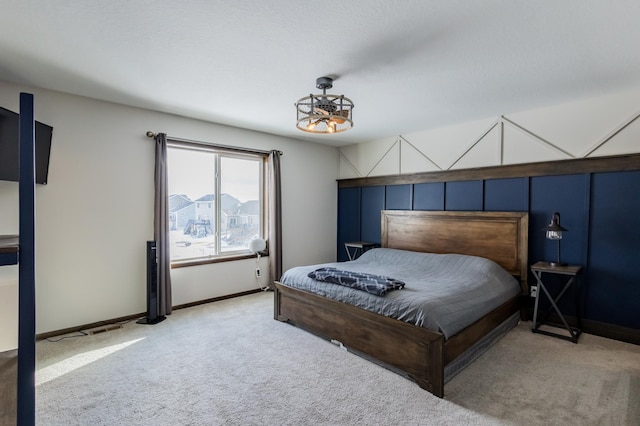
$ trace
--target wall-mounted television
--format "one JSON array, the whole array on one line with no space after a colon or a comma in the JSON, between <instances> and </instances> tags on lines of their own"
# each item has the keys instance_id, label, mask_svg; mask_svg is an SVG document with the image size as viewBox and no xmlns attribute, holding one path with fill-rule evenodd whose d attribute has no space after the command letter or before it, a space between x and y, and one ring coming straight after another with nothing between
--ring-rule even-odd
<instances>
[{"instance_id":1,"label":"wall-mounted television","mask_svg":"<svg viewBox=\"0 0 640 426\"><path fill-rule=\"evenodd\" d=\"M19 181L19 114L1 107L0 108L0 180ZM35 165L36 183L41 184L47 184L51 143L52 137L53 127L37 121L35 123Z\"/></svg>"}]
</instances>

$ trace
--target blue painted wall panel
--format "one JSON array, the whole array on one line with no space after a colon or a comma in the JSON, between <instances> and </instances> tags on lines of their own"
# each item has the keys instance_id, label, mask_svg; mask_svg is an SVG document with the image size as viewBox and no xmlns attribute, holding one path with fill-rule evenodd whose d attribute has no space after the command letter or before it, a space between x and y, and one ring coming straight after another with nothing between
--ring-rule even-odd
<instances>
[{"instance_id":1,"label":"blue painted wall panel","mask_svg":"<svg viewBox=\"0 0 640 426\"><path fill-rule=\"evenodd\" d=\"M361 192L361 237L362 241L377 243L381 243L381 212L384 208L385 204L385 186L372 186L370 187L362 187Z\"/></svg>"},{"instance_id":2,"label":"blue painted wall panel","mask_svg":"<svg viewBox=\"0 0 640 426\"><path fill-rule=\"evenodd\" d=\"M445 186L445 209L448 211L483 211L483 181L476 180L473 181L447 182Z\"/></svg>"},{"instance_id":3,"label":"blue painted wall panel","mask_svg":"<svg viewBox=\"0 0 640 426\"><path fill-rule=\"evenodd\" d=\"M545 227L550 223L554 212L560 213L560 225L568 230L560 241L560 260L570 264L586 266L588 223L587 209L589 197L589 180L588 175L582 174L573 175L532 177L530 183L530 193L529 264L539 261L552 261L557 260L558 252L558 242L546 239ZM552 294L557 294L560 290L562 285L567 281L566 277L549 274L543 274L543 281L549 288ZM575 301L572 293L568 293L558 304L564 314L576 315ZM530 274L531 283L535 283L534 277ZM541 299L545 307L547 299Z\"/></svg>"},{"instance_id":4,"label":"blue painted wall panel","mask_svg":"<svg viewBox=\"0 0 640 426\"><path fill-rule=\"evenodd\" d=\"M392 185L386 186L385 208L389 210L412 210L412 185L407 184L405 185Z\"/></svg>"},{"instance_id":5,"label":"blue painted wall panel","mask_svg":"<svg viewBox=\"0 0 640 426\"><path fill-rule=\"evenodd\" d=\"M436 182L430 183L413 184L413 210L444 210L444 190L445 186L444 182Z\"/></svg>"},{"instance_id":6,"label":"blue painted wall panel","mask_svg":"<svg viewBox=\"0 0 640 426\"><path fill-rule=\"evenodd\" d=\"M411 185L398 185L339 189L338 233L338 256L341 261L346 259L343 242L359 240L380 242L380 211L384 208L390 209L496 211L529 211L529 265L541 260L556 260L558 243L546 239L544 229L556 210L561 216L561 225L569 230L561 242L561 261L583 266L581 305L584 319L640 330L640 280L637 266L640 262L640 227L636 218L640 216L640 171L627 172L602 173L482 180L478 181L423 183ZM553 293L567 281L566 277L544 274L543 279ZM559 303L564 314L576 315L573 293L569 293ZM531 273L529 282L536 283Z\"/></svg>"},{"instance_id":7,"label":"blue painted wall panel","mask_svg":"<svg viewBox=\"0 0 640 426\"><path fill-rule=\"evenodd\" d=\"M484 196L484 211L528 211L529 193L529 178L510 178L508 179L494 179L485 181Z\"/></svg>"},{"instance_id":8,"label":"blue painted wall panel","mask_svg":"<svg viewBox=\"0 0 640 426\"><path fill-rule=\"evenodd\" d=\"M568 230L561 241L561 260L573 264L585 265L586 261L586 255L588 224L587 206L588 202L588 175L579 174L574 175L531 177L530 194L529 239L530 243L529 258L531 264L541 260L550 261L557 258L557 242L546 239L544 229L550 222L554 212L559 212L561 217L561 226Z\"/></svg>"},{"instance_id":9,"label":"blue painted wall panel","mask_svg":"<svg viewBox=\"0 0 640 426\"><path fill-rule=\"evenodd\" d=\"M640 226L638 220L640 216L640 171L595 174L592 179L592 197L589 266L587 277L585 314L595 320L636 328L640 328L640 277L639 273L640 255Z\"/></svg>"},{"instance_id":10,"label":"blue painted wall panel","mask_svg":"<svg viewBox=\"0 0 640 426\"><path fill-rule=\"evenodd\" d=\"M338 190L338 212L337 229L338 233L337 242L337 257L338 261L344 261L348 260L347 254L344 247L344 243L350 241L360 241L360 215L361 202L360 198L361 190L358 186L357 188L342 188Z\"/></svg>"}]
</instances>

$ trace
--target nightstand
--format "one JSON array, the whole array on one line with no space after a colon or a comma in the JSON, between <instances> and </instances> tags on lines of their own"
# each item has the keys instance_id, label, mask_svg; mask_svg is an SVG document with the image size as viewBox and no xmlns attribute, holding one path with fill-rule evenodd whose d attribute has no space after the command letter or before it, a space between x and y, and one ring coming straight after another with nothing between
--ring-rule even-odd
<instances>
[{"instance_id":1,"label":"nightstand","mask_svg":"<svg viewBox=\"0 0 640 426\"><path fill-rule=\"evenodd\" d=\"M532 332L543 334L564 339L576 343L582 331L581 326L579 299L579 277L582 271L582 267L578 265L553 266L546 262L538 262L531 266L531 270L537 281L537 292L535 298ZM557 303L572 285L576 285L575 296L577 323L578 327L571 327L568 323L557 305ZM559 293L553 298L542 280L542 273L561 275L567 277L568 279ZM538 318L538 314L539 300L542 296L543 293L551 304L545 313ZM568 331L569 335L559 334L546 330L540 329L540 325L549 325L553 327L563 327ZM544 323L553 308L561 321L563 325Z\"/></svg>"},{"instance_id":2,"label":"nightstand","mask_svg":"<svg viewBox=\"0 0 640 426\"><path fill-rule=\"evenodd\" d=\"M357 259L361 254L370 249L378 246L378 244L370 242L345 242L344 245L348 255L349 261Z\"/></svg>"}]
</instances>

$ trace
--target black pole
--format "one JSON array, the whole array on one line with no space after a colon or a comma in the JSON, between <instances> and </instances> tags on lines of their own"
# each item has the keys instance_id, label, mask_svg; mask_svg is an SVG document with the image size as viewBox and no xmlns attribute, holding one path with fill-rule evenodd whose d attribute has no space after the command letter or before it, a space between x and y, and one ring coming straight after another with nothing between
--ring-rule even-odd
<instances>
[{"instance_id":1,"label":"black pole","mask_svg":"<svg viewBox=\"0 0 640 426\"><path fill-rule=\"evenodd\" d=\"M20 93L19 135L19 309L17 395L17 424L21 426L28 426L35 425L35 370L36 366L35 335L35 305L36 301L35 284L35 153L34 102L32 94Z\"/></svg>"}]
</instances>

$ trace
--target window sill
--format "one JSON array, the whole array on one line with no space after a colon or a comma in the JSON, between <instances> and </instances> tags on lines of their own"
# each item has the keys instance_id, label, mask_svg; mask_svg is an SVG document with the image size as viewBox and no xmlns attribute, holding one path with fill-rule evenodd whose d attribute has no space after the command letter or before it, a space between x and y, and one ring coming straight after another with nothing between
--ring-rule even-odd
<instances>
[{"instance_id":1,"label":"window sill","mask_svg":"<svg viewBox=\"0 0 640 426\"><path fill-rule=\"evenodd\" d=\"M186 267L203 265L208 264L220 263L240 260L251 259L255 258L257 255L250 253L246 254L236 255L223 256L219 256L211 258L196 259L181 261L176 261L171 263L171 269ZM265 252L260 254L262 258L268 256L268 252Z\"/></svg>"}]
</instances>

